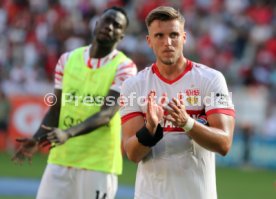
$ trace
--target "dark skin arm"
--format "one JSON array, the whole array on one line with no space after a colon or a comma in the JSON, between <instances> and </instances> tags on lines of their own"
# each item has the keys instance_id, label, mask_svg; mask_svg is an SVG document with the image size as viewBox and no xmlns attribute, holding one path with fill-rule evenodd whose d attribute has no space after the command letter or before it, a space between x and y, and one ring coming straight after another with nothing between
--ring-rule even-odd
<instances>
[{"instance_id":1,"label":"dark skin arm","mask_svg":"<svg viewBox=\"0 0 276 199\"><path fill-rule=\"evenodd\" d=\"M61 105L61 101L62 91L59 89L55 89L54 92L57 101L56 102L52 107L51 105L43 120L40 127L37 131L32 138L20 138L15 140L20 143L20 145L17 151L13 157L12 156L12 161L19 164L23 163L26 159L30 162L34 153L37 151L40 145L45 145L49 144L49 143L46 138L47 138L47 133L49 132L47 129L43 128L44 125L58 127L60 109Z\"/></svg>"},{"instance_id":2,"label":"dark skin arm","mask_svg":"<svg viewBox=\"0 0 276 199\"><path fill-rule=\"evenodd\" d=\"M66 130L65 132L69 133L73 136L77 136L81 135L86 134L104 125L107 125L115 114L119 109L120 108L117 102L118 98L120 97L120 93L116 91L112 90L110 90L106 98L107 100L108 98L112 99L112 103L116 103L115 104L111 106L107 103L106 99L105 101L99 112L94 115L93 115L87 119L83 122Z\"/></svg>"},{"instance_id":3,"label":"dark skin arm","mask_svg":"<svg viewBox=\"0 0 276 199\"><path fill-rule=\"evenodd\" d=\"M59 144L63 144L68 138L83 135L89 133L94 130L104 125L107 125L115 114L119 109L120 108L118 103L117 102L120 96L119 92L113 90L109 90L109 92L105 99L105 100L99 112L98 112L77 125L63 131L61 129L53 128L49 128L47 129L53 131L49 133L47 139L52 142Z\"/></svg>"},{"instance_id":4,"label":"dark skin arm","mask_svg":"<svg viewBox=\"0 0 276 199\"><path fill-rule=\"evenodd\" d=\"M48 132L42 125L47 126L58 127L60 111L61 106L61 102L62 90L58 89L55 89L54 92L55 95L57 100L56 104L55 104L49 108L49 110L45 116L42 122L42 124L40 128L38 130L34 135L33 137L37 140L41 140L42 141L46 139L47 132Z\"/></svg>"}]
</instances>

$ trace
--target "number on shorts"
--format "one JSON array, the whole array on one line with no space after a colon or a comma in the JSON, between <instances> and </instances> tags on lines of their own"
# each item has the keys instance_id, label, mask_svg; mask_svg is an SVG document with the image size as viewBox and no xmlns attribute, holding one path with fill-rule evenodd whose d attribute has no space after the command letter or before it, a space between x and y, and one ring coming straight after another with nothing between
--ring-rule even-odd
<instances>
[{"instance_id":1,"label":"number on shorts","mask_svg":"<svg viewBox=\"0 0 276 199\"><path fill-rule=\"evenodd\" d=\"M96 199L106 199L107 195L106 193L101 194L101 193L98 189L96 192Z\"/></svg>"}]
</instances>

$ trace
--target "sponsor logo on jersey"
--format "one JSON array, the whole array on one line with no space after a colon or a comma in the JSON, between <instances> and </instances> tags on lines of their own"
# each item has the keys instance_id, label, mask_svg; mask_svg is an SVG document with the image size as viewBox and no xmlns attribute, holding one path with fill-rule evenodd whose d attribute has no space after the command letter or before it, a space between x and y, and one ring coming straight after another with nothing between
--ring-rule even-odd
<instances>
[{"instance_id":1,"label":"sponsor logo on jersey","mask_svg":"<svg viewBox=\"0 0 276 199\"><path fill-rule=\"evenodd\" d=\"M228 106L229 102L229 96L226 94L221 93L217 93L215 94L216 100L216 102L221 105L226 106Z\"/></svg>"}]
</instances>

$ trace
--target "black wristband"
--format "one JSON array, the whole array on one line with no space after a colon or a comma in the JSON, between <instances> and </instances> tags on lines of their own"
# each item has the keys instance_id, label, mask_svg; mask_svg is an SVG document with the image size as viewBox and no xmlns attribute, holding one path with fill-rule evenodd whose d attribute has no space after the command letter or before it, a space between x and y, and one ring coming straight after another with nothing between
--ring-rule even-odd
<instances>
[{"instance_id":1,"label":"black wristband","mask_svg":"<svg viewBox=\"0 0 276 199\"><path fill-rule=\"evenodd\" d=\"M156 130L156 131L154 135L151 135L151 134L146 127L147 126L142 127L136 134L136 136L139 142L140 143L145 146L150 147L154 146L155 145L162 139L163 135L163 129L159 123Z\"/></svg>"}]
</instances>

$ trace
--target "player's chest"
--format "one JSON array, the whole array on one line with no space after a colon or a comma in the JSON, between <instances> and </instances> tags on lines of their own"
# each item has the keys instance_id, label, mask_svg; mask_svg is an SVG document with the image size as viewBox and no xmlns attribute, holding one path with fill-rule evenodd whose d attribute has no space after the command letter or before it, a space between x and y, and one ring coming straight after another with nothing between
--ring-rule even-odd
<instances>
[{"instance_id":1,"label":"player's chest","mask_svg":"<svg viewBox=\"0 0 276 199\"><path fill-rule=\"evenodd\" d=\"M178 81L171 84L165 82L157 78L152 78L147 81L143 86L140 91L141 91L141 96L142 96L146 99L149 93L153 91L155 94L156 102L159 104L164 105L166 104L174 98L178 99L180 101L184 102L187 110L202 110L204 106L203 107L203 102L204 94L201 81L197 80L194 78L184 78ZM145 106L142 108L146 110L146 107Z\"/></svg>"}]
</instances>

